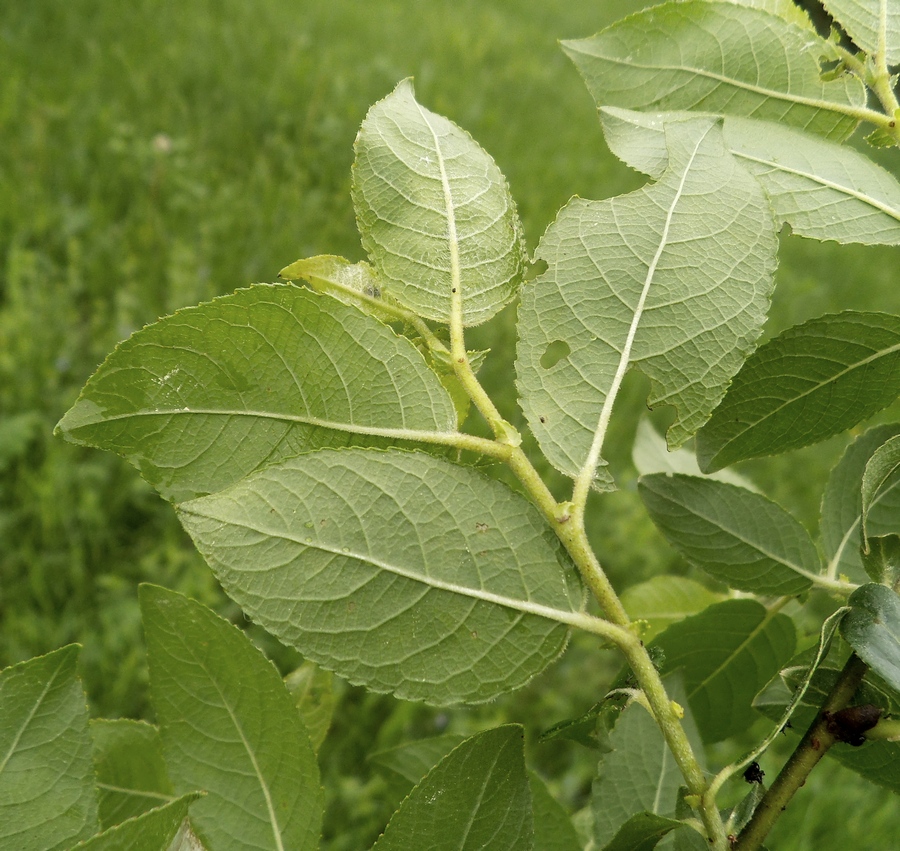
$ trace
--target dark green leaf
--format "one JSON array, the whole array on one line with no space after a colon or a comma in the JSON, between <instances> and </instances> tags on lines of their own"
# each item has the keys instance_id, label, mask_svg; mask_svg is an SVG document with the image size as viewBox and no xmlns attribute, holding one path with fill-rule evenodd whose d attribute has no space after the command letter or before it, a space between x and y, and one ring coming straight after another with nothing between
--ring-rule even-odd
<instances>
[{"instance_id":1,"label":"dark green leaf","mask_svg":"<svg viewBox=\"0 0 900 851\"><path fill-rule=\"evenodd\" d=\"M639 492L651 518L669 542L689 560L715 577L736 588L761 594L784 595L798 594L810 588L814 577L819 573L820 559L813 543L803 526L779 506L763 496L732 485L705 478L677 475L656 474L640 478Z\"/></svg>"},{"instance_id":2,"label":"dark green leaf","mask_svg":"<svg viewBox=\"0 0 900 851\"><path fill-rule=\"evenodd\" d=\"M90 727L93 743L93 752L99 796L99 814L102 827L108 828L173 800L174 792L166 770L158 729L145 722L122 719L92 721Z\"/></svg>"},{"instance_id":3,"label":"dark green leaf","mask_svg":"<svg viewBox=\"0 0 900 851\"><path fill-rule=\"evenodd\" d=\"M75 846L71 851L179 851L181 835L189 831L187 820L189 805L201 795L198 793L191 793L168 803L156 809L152 809L108 829L96 836Z\"/></svg>"},{"instance_id":4,"label":"dark green leaf","mask_svg":"<svg viewBox=\"0 0 900 851\"><path fill-rule=\"evenodd\" d=\"M868 553L864 548L861 554L862 564L869 578L878 583L893 585L900 577L900 535L887 535L878 537L869 537L867 542L869 547Z\"/></svg>"},{"instance_id":5,"label":"dark green leaf","mask_svg":"<svg viewBox=\"0 0 900 851\"><path fill-rule=\"evenodd\" d=\"M529 787L524 764L522 727L508 725L469 738L450 753L416 786L394 815L372 851L409 851L415 847L435 851L532 851L534 834Z\"/></svg>"},{"instance_id":6,"label":"dark green leaf","mask_svg":"<svg viewBox=\"0 0 900 851\"><path fill-rule=\"evenodd\" d=\"M314 661L376 691L394 691L398 696L440 703L485 701L523 684L558 656L567 641L568 627L586 620L576 577L539 513L511 489L474 471L422 453L348 449L313 452L272 466L215 495L179 506L179 516L228 592L255 621Z\"/></svg>"},{"instance_id":7,"label":"dark green leaf","mask_svg":"<svg viewBox=\"0 0 900 851\"><path fill-rule=\"evenodd\" d=\"M62 419L57 429L70 440L115 451L129 459L164 496L176 502L221 489L259 467L311 448L414 438L417 431L448 433L455 429L456 415L452 401L413 344L380 322L332 298L292 285L258 285L164 318L121 343L87 383L74 407Z\"/></svg>"},{"instance_id":8,"label":"dark green leaf","mask_svg":"<svg viewBox=\"0 0 900 851\"><path fill-rule=\"evenodd\" d=\"M323 804L315 755L296 709L277 671L244 634L200 604L156 586L142 585L140 597L147 643L152 700L159 723L167 765L175 788L180 794L199 789L208 794L191 807L191 818L198 835L218 851L247 848L306 851L317 849Z\"/></svg>"},{"instance_id":9,"label":"dark green leaf","mask_svg":"<svg viewBox=\"0 0 900 851\"><path fill-rule=\"evenodd\" d=\"M534 851L581 851L582 847L570 817L565 810L552 795L543 781L533 772L528 772L529 789L531 793L534 827Z\"/></svg>"},{"instance_id":10,"label":"dark green leaf","mask_svg":"<svg viewBox=\"0 0 900 851\"><path fill-rule=\"evenodd\" d=\"M883 493L895 486L897 478L897 473L900 468L900 435L889 439L875 450L866 465L861 484L861 517L863 549L868 552L869 548L867 519L869 511Z\"/></svg>"},{"instance_id":11,"label":"dark green leaf","mask_svg":"<svg viewBox=\"0 0 900 851\"><path fill-rule=\"evenodd\" d=\"M604 847L603 851L652 851L664 836L682 825L679 821L661 817L649 812L642 812L631 817L621 826L612 840Z\"/></svg>"},{"instance_id":12,"label":"dark green leaf","mask_svg":"<svg viewBox=\"0 0 900 851\"><path fill-rule=\"evenodd\" d=\"M406 743L383 751L375 752L369 756L369 760L385 777L399 799L406 796L413 787L442 759L465 740L465 736L454 734L441 735Z\"/></svg>"},{"instance_id":13,"label":"dark green leaf","mask_svg":"<svg viewBox=\"0 0 900 851\"><path fill-rule=\"evenodd\" d=\"M754 353L736 377L726 397L697 436L698 463L705 470L718 469L743 459L776 454L815 443L849 428L890 404L900 393L900 318L886 314L849 311L812 320L787 330Z\"/></svg>"},{"instance_id":14,"label":"dark green leaf","mask_svg":"<svg viewBox=\"0 0 900 851\"><path fill-rule=\"evenodd\" d=\"M850 597L847 604L852 608L841 623L841 635L853 648L855 652L895 690L900 692L900 597L890 588L875 583L860 586Z\"/></svg>"},{"instance_id":15,"label":"dark green leaf","mask_svg":"<svg viewBox=\"0 0 900 851\"><path fill-rule=\"evenodd\" d=\"M74 843L95 833L98 823L86 698L75 670L79 648L72 645L49 654L7 668L0 673L0 847L17 851L54 851L68 848Z\"/></svg>"}]
</instances>

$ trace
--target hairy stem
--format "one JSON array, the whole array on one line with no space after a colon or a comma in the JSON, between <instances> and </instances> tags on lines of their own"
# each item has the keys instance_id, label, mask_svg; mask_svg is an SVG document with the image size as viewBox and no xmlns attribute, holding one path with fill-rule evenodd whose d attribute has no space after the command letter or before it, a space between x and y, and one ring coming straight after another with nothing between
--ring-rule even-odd
<instances>
[{"instance_id":1,"label":"hairy stem","mask_svg":"<svg viewBox=\"0 0 900 851\"><path fill-rule=\"evenodd\" d=\"M846 707L854 696L867 670L866 664L853 653L846 663L836 683L799 744L757 807L752 817L738 838L734 851L756 851L795 793L805 782L810 772L836 740L834 733L829 730L828 723L829 715Z\"/></svg>"}]
</instances>

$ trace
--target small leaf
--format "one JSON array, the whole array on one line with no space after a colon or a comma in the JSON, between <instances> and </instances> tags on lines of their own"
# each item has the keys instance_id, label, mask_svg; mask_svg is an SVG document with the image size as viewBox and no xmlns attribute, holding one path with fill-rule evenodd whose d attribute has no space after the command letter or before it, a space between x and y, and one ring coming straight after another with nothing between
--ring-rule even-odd
<instances>
[{"instance_id":1,"label":"small leaf","mask_svg":"<svg viewBox=\"0 0 900 851\"><path fill-rule=\"evenodd\" d=\"M200 788L208 794L191 807L192 822L199 836L218 851L247 848L310 851L317 848L323 805L317 765L306 731L277 671L244 634L202 605L173 592L143 584L139 593L147 642L152 701L160 726L166 760L175 789L181 794Z\"/></svg>"},{"instance_id":2,"label":"small leaf","mask_svg":"<svg viewBox=\"0 0 900 851\"><path fill-rule=\"evenodd\" d=\"M766 11L720 2L693 1L656 6L621 20L592 38L562 43L565 50L581 72L598 106L616 106L645 111L695 110L700 112L742 115L791 125L837 140L845 139L855 127L858 119L846 113L865 106L865 89L859 80L848 75L827 84L820 79L819 57L834 55L830 46L807 28L792 25Z\"/></svg>"},{"instance_id":3,"label":"small leaf","mask_svg":"<svg viewBox=\"0 0 900 851\"><path fill-rule=\"evenodd\" d=\"M884 314L848 311L815 319L789 329L760 348L747 360L720 406L697 436L697 453L702 470L718 469L744 459L775 454L810 445L848 429L890 404L900 395L900 317Z\"/></svg>"},{"instance_id":4,"label":"small leaf","mask_svg":"<svg viewBox=\"0 0 900 851\"><path fill-rule=\"evenodd\" d=\"M621 601L632 620L641 620L649 622L649 630L642 634L643 641L648 641L672 624L697 613L723 599L723 595L711 591L696 581L683 577L671 575L654 577L642 583L628 587L621 595Z\"/></svg>"},{"instance_id":5,"label":"small leaf","mask_svg":"<svg viewBox=\"0 0 900 851\"><path fill-rule=\"evenodd\" d=\"M117 452L130 460L165 497L177 501L220 490L259 467L312 448L357 442L381 444L415 436L416 431L452 433L456 420L453 404L413 343L396 335L391 328L333 299L293 285L258 285L166 317L122 342L86 384L77 402L56 427L67 439Z\"/></svg>"},{"instance_id":6,"label":"small leaf","mask_svg":"<svg viewBox=\"0 0 900 851\"><path fill-rule=\"evenodd\" d=\"M570 817L565 810L552 795L544 782L533 772L528 772L528 781L531 794L534 828L534 842L533 851L581 851L582 847Z\"/></svg>"},{"instance_id":7,"label":"small leaf","mask_svg":"<svg viewBox=\"0 0 900 851\"><path fill-rule=\"evenodd\" d=\"M604 847L603 851L651 851L656 847L660 840L673 830L682 826L682 822L672 819L664 818L649 812L642 812L630 817L618 830L612 840Z\"/></svg>"},{"instance_id":8,"label":"small leaf","mask_svg":"<svg viewBox=\"0 0 900 851\"><path fill-rule=\"evenodd\" d=\"M631 194L600 202L572 199L542 237L537 254L548 263L548 270L523 292L518 323L517 375L524 413L547 458L562 472L573 477L592 465L594 452L601 448L621 380L629 366L636 365L651 379L650 407L663 403L676 407L678 418L668 431L669 446L678 447L703 424L719 401L761 332L772 284L776 246L772 213L759 185L725 150L719 126L712 118L700 118L666 126L669 166L659 182ZM548 369L541 364L545 354L559 340L567 345L570 353ZM607 474L597 485L609 488L610 480Z\"/></svg>"},{"instance_id":9,"label":"small leaf","mask_svg":"<svg viewBox=\"0 0 900 851\"><path fill-rule=\"evenodd\" d=\"M751 783L750 790L733 809L728 818L726 829L731 834L738 834L750 820L765 792L762 783Z\"/></svg>"},{"instance_id":10,"label":"small leaf","mask_svg":"<svg viewBox=\"0 0 900 851\"><path fill-rule=\"evenodd\" d=\"M464 741L467 737L457 734L446 734L405 743L398 746L370 754L369 761L381 772L397 795L398 799L407 795L438 762Z\"/></svg>"},{"instance_id":11,"label":"small leaf","mask_svg":"<svg viewBox=\"0 0 900 851\"><path fill-rule=\"evenodd\" d=\"M513 724L476 735L466 740L441 761L413 790L392 817L383 834L373 847L373 851L408 851L413 848L426 848L430 851L474 851L489 848L493 851L532 851L534 835L530 796L524 761L522 728Z\"/></svg>"},{"instance_id":12,"label":"small leaf","mask_svg":"<svg viewBox=\"0 0 900 851\"><path fill-rule=\"evenodd\" d=\"M893 534L884 536L867 538L868 552L864 550L860 553L863 566L870 579L874 582L893 586L900 576L900 536Z\"/></svg>"},{"instance_id":13,"label":"small leaf","mask_svg":"<svg viewBox=\"0 0 900 851\"><path fill-rule=\"evenodd\" d=\"M331 673L320 668L312 662L306 661L285 678L285 686L291 695L298 710L304 726L309 734L313 748L316 752L324 741L330 726L336 702L333 687L333 677Z\"/></svg>"},{"instance_id":14,"label":"small leaf","mask_svg":"<svg viewBox=\"0 0 900 851\"><path fill-rule=\"evenodd\" d=\"M639 479L639 492L651 518L669 542L694 564L735 588L761 594L784 595L799 594L811 587L813 577L819 573L820 561L815 546L803 526L779 506L765 497L721 482L691 476L656 474Z\"/></svg>"},{"instance_id":15,"label":"small leaf","mask_svg":"<svg viewBox=\"0 0 900 851\"><path fill-rule=\"evenodd\" d=\"M78 840L91 836L97 829L97 812L86 699L76 673L78 646L70 645L52 653L7 668L0 673L0 847L22 851L54 851L68 848Z\"/></svg>"},{"instance_id":16,"label":"small leaf","mask_svg":"<svg viewBox=\"0 0 900 851\"><path fill-rule=\"evenodd\" d=\"M823 0L823 5L849 35L860 49L885 61L886 65L900 65L900 7L895 0Z\"/></svg>"},{"instance_id":17,"label":"small leaf","mask_svg":"<svg viewBox=\"0 0 900 851\"><path fill-rule=\"evenodd\" d=\"M193 801L200 797L200 793L191 793L154 809L149 810L112 827L84 842L78 844L70 851L177 851L181 842L180 835L190 829L187 824L188 808Z\"/></svg>"},{"instance_id":18,"label":"small leaf","mask_svg":"<svg viewBox=\"0 0 900 851\"><path fill-rule=\"evenodd\" d=\"M881 494L895 486L899 477L897 473L900 468L900 435L889 439L875 450L867 462L861 483L861 507L862 545L865 552L869 551L867 520L869 511Z\"/></svg>"},{"instance_id":19,"label":"small leaf","mask_svg":"<svg viewBox=\"0 0 900 851\"><path fill-rule=\"evenodd\" d=\"M369 109L356 141L352 194L362 241L389 296L426 318L448 323L458 303L464 325L476 325L490 318L514 297L524 271L525 253L521 225L505 179L490 156L463 130L447 119L427 110L416 101L411 80L403 80L392 93Z\"/></svg>"},{"instance_id":20,"label":"small leaf","mask_svg":"<svg viewBox=\"0 0 900 851\"><path fill-rule=\"evenodd\" d=\"M748 728L755 718L751 706L754 697L793 655L796 643L796 632L793 622L785 614L769 612L754 600L738 599L715 604L701 613L675 624L655 639L651 646L660 648L665 655L664 672L681 670L690 706L703 739L709 743L723 740Z\"/></svg>"},{"instance_id":21,"label":"small leaf","mask_svg":"<svg viewBox=\"0 0 900 851\"><path fill-rule=\"evenodd\" d=\"M304 656L371 690L437 703L485 701L524 684L556 658L565 646L569 626L583 621L581 593L576 576L542 518L522 496L473 470L421 453L351 449L309 453L267 468L220 493L178 506L181 520L229 593L252 618Z\"/></svg>"},{"instance_id":22,"label":"small leaf","mask_svg":"<svg viewBox=\"0 0 900 851\"><path fill-rule=\"evenodd\" d=\"M858 655L894 689L900 693L900 597L891 589L879 584L866 584L857 589L848 600L851 610L842 621L841 634Z\"/></svg>"},{"instance_id":23,"label":"small leaf","mask_svg":"<svg viewBox=\"0 0 900 851\"><path fill-rule=\"evenodd\" d=\"M93 720L90 725L99 796L99 813L102 826L108 828L174 800L173 788L167 773L158 729L145 722L125 719L111 720Z\"/></svg>"}]
</instances>

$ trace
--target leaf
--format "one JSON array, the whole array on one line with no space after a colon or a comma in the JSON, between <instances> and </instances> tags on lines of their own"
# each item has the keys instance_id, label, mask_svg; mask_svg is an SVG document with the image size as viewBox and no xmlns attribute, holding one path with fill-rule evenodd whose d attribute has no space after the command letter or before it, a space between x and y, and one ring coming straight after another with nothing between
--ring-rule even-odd
<instances>
[{"instance_id":1,"label":"leaf","mask_svg":"<svg viewBox=\"0 0 900 851\"><path fill-rule=\"evenodd\" d=\"M392 817L383 834L373 847L373 851L408 851L412 848L426 848L433 851L472 851L488 848L494 851L530 851L533 847L533 825L529 790L524 761L522 727L508 725L473 736L461 744L439 763L413 790Z\"/></svg>"},{"instance_id":2,"label":"leaf","mask_svg":"<svg viewBox=\"0 0 900 851\"><path fill-rule=\"evenodd\" d=\"M729 834L738 835L750 820L755 810L765 793L763 783L750 783L750 790L732 810L726 823L726 829Z\"/></svg>"},{"instance_id":3,"label":"leaf","mask_svg":"<svg viewBox=\"0 0 900 851\"><path fill-rule=\"evenodd\" d=\"M761 183L771 203L777 220L789 223L795 234L821 240L834 240L840 243L900 244L900 185L890 173L856 150L779 123L727 115L722 128L727 148ZM664 128L667 123L691 120L692 114L684 112L646 113L613 107L602 107L600 114L607 142L614 153L633 168L655 177L662 174L668 162Z\"/></svg>"},{"instance_id":4,"label":"leaf","mask_svg":"<svg viewBox=\"0 0 900 851\"><path fill-rule=\"evenodd\" d=\"M875 450L867 462L861 483L861 510L862 544L865 552L869 551L867 520L869 511L881 494L896 486L897 472L900 467L900 435L889 439Z\"/></svg>"},{"instance_id":5,"label":"leaf","mask_svg":"<svg viewBox=\"0 0 900 851\"><path fill-rule=\"evenodd\" d=\"M679 446L708 418L760 333L772 285L776 245L771 214L759 184L725 151L720 129L712 118L666 126L670 166L658 183L628 195L599 202L572 199L543 237L536 254L548 263L548 271L523 292L519 314L518 383L526 416L549 461L572 477L589 468L602 445L617 390L628 367L635 364L652 379L650 405L671 404L679 416L668 432L669 446ZM570 352L549 368L541 364L546 352L558 341L564 342Z\"/></svg>"},{"instance_id":6,"label":"leaf","mask_svg":"<svg viewBox=\"0 0 900 851\"><path fill-rule=\"evenodd\" d=\"M900 317L884 314L847 311L814 319L786 331L763 346L748 358L723 401L697 436L697 455L702 470L718 469L744 459L776 454L818 442L852 427L893 402L900 393Z\"/></svg>"},{"instance_id":7,"label":"leaf","mask_svg":"<svg viewBox=\"0 0 900 851\"><path fill-rule=\"evenodd\" d=\"M188 831L189 827L186 821L190 804L199 797L200 793L192 793L181 797L155 809L150 810L110 828L86 841L75 846L71 851L177 851L180 843L180 835Z\"/></svg>"},{"instance_id":8,"label":"leaf","mask_svg":"<svg viewBox=\"0 0 900 851\"><path fill-rule=\"evenodd\" d=\"M569 815L553 796L538 775L529 770L528 779L532 803L534 830L534 840L533 851L581 851L582 846Z\"/></svg>"},{"instance_id":9,"label":"leaf","mask_svg":"<svg viewBox=\"0 0 900 851\"><path fill-rule=\"evenodd\" d=\"M101 825L108 828L162 805L173 802L174 796L163 757L158 729L145 722L125 719L95 720L90 723L99 798L99 813Z\"/></svg>"},{"instance_id":10,"label":"leaf","mask_svg":"<svg viewBox=\"0 0 900 851\"><path fill-rule=\"evenodd\" d=\"M652 851L657 845L661 839L673 830L682 826L682 822L672 819L664 818L648 812L643 812L630 817L619 829L612 840L604 847L604 851Z\"/></svg>"},{"instance_id":11,"label":"leaf","mask_svg":"<svg viewBox=\"0 0 900 851\"><path fill-rule=\"evenodd\" d=\"M867 584L856 589L847 601L851 609L841 623L841 634L862 660L881 676L890 687L900 693L900 597L890 588L877 584Z\"/></svg>"},{"instance_id":12,"label":"leaf","mask_svg":"<svg viewBox=\"0 0 900 851\"><path fill-rule=\"evenodd\" d=\"M426 318L447 323L455 311L460 313L464 325L476 325L490 318L514 297L524 271L525 253L521 225L505 179L490 156L463 130L447 119L427 110L416 101L411 80L407 79L369 110L355 142L352 195L362 242L389 296Z\"/></svg>"},{"instance_id":13,"label":"leaf","mask_svg":"<svg viewBox=\"0 0 900 851\"><path fill-rule=\"evenodd\" d=\"M655 474L639 479L639 493L651 518L670 544L695 565L735 588L760 594L779 595L799 594L811 587L813 578L819 573L820 561L816 548L804 527L781 507L762 496L725 483L691 476Z\"/></svg>"},{"instance_id":14,"label":"leaf","mask_svg":"<svg viewBox=\"0 0 900 851\"><path fill-rule=\"evenodd\" d=\"M621 595L622 604L632 620L642 620L648 622L650 628L642 634L643 641L648 641L672 624L701 611L711 605L722 600L723 596L712 591L694 580L674 575L662 575L629 587Z\"/></svg>"},{"instance_id":15,"label":"leaf","mask_svg":"<svg viewBox=\"0 0 900 851\"><path fill-rule=\"evenodd\" d=\"M333 689L333 678L331 672L323 670L311 662L306 661L285 678L285 685L293 700L308 733L314 750L318 751L328 732L335 707L336 701Z\"/></svg>"},{"instance_id":16,"label":"leaf","mask_svg":"<svg viewBox=\"0 0 900 851\"><path fill-rule=\"evenodd\" d=\"M821 531L823 548L829 561L829 574L843 573L855 580L866 581L860 555L862 506L861 483L866 464L877 448L900 431L900 423L875 427L864 433L851 444L829 477L823 497L821 517ZM868 511L867 524L871 538L900 532L900 476L892 484L888 483L874 499Z\"/></svg>"},{"instance_id":17,"label":"leaf","mask_svg":"<svg viewBox=\"0 0 900 851\"><path fill-rule=\"evenodd\" d=\"M806 11L797 6L790 0L724 0L735 4L760 9L783 18L789 22L808 28L812 28L812 24Z\"/></svg>"},{"instance_id":18,"label":"leaf","mask_svg":"<svg viewBox=\"0 0 900 851\"><path fill-rule=\"evenodd\" d=\"M465 736L454 734L447 734L417 740L371 754L369 760L404 797L412 788L442 759L465 740Z\"/></svg>"},{"instance_id":19,"label":"leaf","mask_svg":"<svg viewBox=\"0 0 900 851\"><path fill-rule=\"evenodd\" d=\"M130 460L165 497L176 502L222 489L261 466L305 450L354 442L385 444L390 440L415 439L417 431L450 433L457 420L452 402L414 345L381 323L333 299L293 285L258 285L177 313L143 329L118 346L88 382L76 403L56 427L67 439L118 452Z\"/></svg>"},{"instance_id":20,"label":"leaf","mask_svg":"<svg viewBox=\"0 0 900 851\"><path fill-rule=\"evenodd\" d=\"M689 704L704 741L708 743L721 741L749 727L754 718L751 706L754 697L794 654L796 634L792 620L784 614L767 612L762 605L750 599L737 599L715 604L701 613L673 625L654 640L651 646L660 648L665 655L664 672L681 670Z\"/></svg>"},{"instance_id":21,"label":"leaf","mask_svg":"<svg viewBox=\"0 0 900 851\"><path fill-rule=\"evenodd\" d=\"M885 60L886 65L900 65L900 7L895 0L823 0L823 4L828 11L851 37L857 46L867 53Z\"/></svg>"},{"instance_id":22,"label":"leaf","mask_svg":"<svg viewBox=\"0 0 900 851\"><path fill-rule=\"evenodd\" d=\"M867 539L869 553L864 550L860 553L863 566L869 578L875 582L893 586L900 577L900 535L887 535L878 537L871 537Z\"/></svg>"},{"instance_id":23,"label":"leaf","mask_svg":"<svg viewBox=\"0 0 900 851\"><path fill-rule=\"evenodd\" d=\"M48 851L68 848L77 841L92 835L97 830L97 814L86 699L76 673L78 646L72 645L51 653L7 668L0 673L0 847L25 851Z\"/></svg>"},{"instance_id":24,"label":"leaf","mask_svg":"<svg viewBox=\"0 0 900 851\"><path fill-rule=\"evenodd\" d=\"M860 109L865 106L865 89L859 80L848 75L827 83L820 79L819 57L833 57L833 49L810 30L786 23L783 19L761 10L720 2L667 3L627 17L589 39L563 42L563 47L578 68L598 106L616 106L645 111L689 110L747 116L807 129L811 133L842 141L855 129Z\"/></svg>"},{"instance_id":25,"label":"leaf","mask_svg":"<svg viewBox=\"0 0 900 851\"><path fill-rule=\"evenodd\" d=\"M248 848L306 851L317 848L323 805L317 765L307 734L277 671L243 633L200 604L156 586L141 585L140 598L147 643L152 702L159 722L166 761L177 793L203 789L208 795L191 807L192 822L200 838L218 851Z\"/></svg>"},{"instance_id":26,"label":"leaf","mask_svg":"<svg viewBox=\"0 0 900 851\"><path fill-rule=\"evenodd\" d=\"M251 618L304 655L345 678L377 692L393 691L398 697L442 703L485 701L524 684L559 655L567 641L568 627L591 620L581 613L581 592L576 576L540 514L522 497L473 470L421 453L348 449L305 454L254 474L224 492L178 506L180 519L228 592Z\"/></svg>"}]
</instances>

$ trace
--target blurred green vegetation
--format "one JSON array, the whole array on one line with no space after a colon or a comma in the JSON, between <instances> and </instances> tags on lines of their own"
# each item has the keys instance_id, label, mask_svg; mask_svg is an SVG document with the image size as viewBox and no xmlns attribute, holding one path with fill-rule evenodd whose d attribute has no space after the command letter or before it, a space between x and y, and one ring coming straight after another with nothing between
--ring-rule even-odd
<instances>
[{"instance_id":1,"label":"blurred green vegetation","mask_svg":"<svg viewBox=\"0 0 900 851\"><path fill-rule=\"evenodd\" d=\"M123 460L53 439L51 430L91 372L120 339L165 313L257 281L273 280L281 267L300 257L326 252L361 258L348 190L353 138L368 107L406 76L414 76L420 101L460 123L491 152L511 183L532 249L559 207L574 193L598 199L634 189L643 181L611 157L604 144L590 96L555 41L587 35L644 4L636 0L586 4L549 0L435 0L428 3L339 0L135 0L126 4L85 0L31 0L4 5L0 22L0 667L78 640L84 644L82 669L95 714L140 716L146 712L146 679L136 598L136 583L148 580L184 591L239 620L175 520L173 513ZM619 662L581 637L562 661L526 689L488 707L439 711L344 687L335 728L323 747L322 759L330 803L326 846L334 851L364 847L390 814L390 791L365 762L365 754L415 736L472 731L506 720L525 722L532 744L538 730L588 709L612 677ZM851 307L900 312L894 250L811 244L785 235L770 332L824 312ZM635 422L644 409L645 383L634 375L620 401L611 454L623 491L595 501L591 530L599 552L620 588L668 569L687 570L659 539L637 502L628 457ZM886 799L832 767L802 807L788 812L775 848L890 847ZM814 527L822 478L845 444L843 438L782 459L747 464L749 474ZM510 419L518 422L513 383L514 309L472 334L472 347L494 350L482 376ZM573 743L531 747L531 759L569 806L583 806L596 758ZM853 822L837 815L854 794L868 817ZM283 668L296 661L291 653L259 637Z\"/></svg>"}]
</instances>

